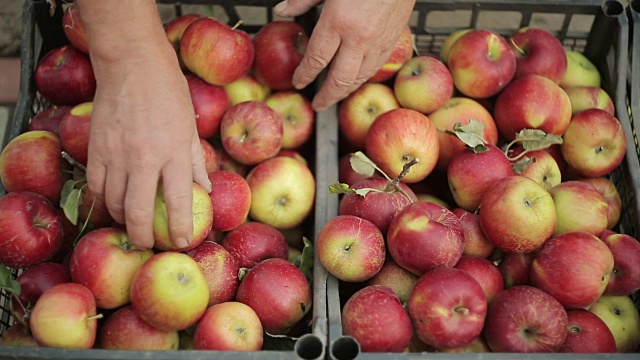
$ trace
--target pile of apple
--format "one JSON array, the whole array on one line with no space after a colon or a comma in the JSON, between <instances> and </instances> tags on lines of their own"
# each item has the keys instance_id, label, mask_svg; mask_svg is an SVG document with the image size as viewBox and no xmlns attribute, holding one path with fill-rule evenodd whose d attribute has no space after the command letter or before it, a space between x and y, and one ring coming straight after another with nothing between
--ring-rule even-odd
<instances>
[{"instance_id":1,"label":"pile of apple","mask_svg":"<svg viewBox=\"0 0 640 360\"><path fill-rule=\"evenodd\" d=\"M342 321L343 333L356 339L364 352L634 352L640 344L640 315L630 296L640 290L640 243L631 236L614 232L622 211L621 199L608 175L623 162L627 140L596 68L583 54L564 49L559 39L544 29L524 28L505 38L489 30L461 30L448 36L439 55L414 55L411 30L407 27L386 64L374 76L340 104L338 109L341 143L339 182L330 186L330 192L341 195L339 214L325 225L317 240L316 251L324 267L341 281Z\"/></svg>"},{"instance_id":2,"label":"pile of apple","mask_svg":"<svg viewBox=\"0 0 640 360\"><path fill-rule=\"evenodd\" d=\"M315 177L301 153L312 134L315 115L308 100L291 85L292 74L302 57L308 38L303 29L292 21L278 21L267 24L251 39L247 33L208 17L189 15L177 17L165 26L168 39L174 46L187 79L196 116L195 120L213 189L209 194L200 185L193 183L193 242L187 247L177 247L171 240L161 183L158 187L153 224L154 249L137 249L127 236L126 227L112 219L106 206L89 191L85 174L96 81L88 54L88 39L76 8L70 4L64 12L64 30L71 44L50 51L38 64L34 74L39 95L53 106L31 118L28 131L12 140L0 154L0 178L8 193L0 199L0 265L0 286L13 295L10 308L14 323L0 339L3 345L144 350L195 349L252 351L263 349L268 337L294 339L309 330L312 295L311 278L313 250L305 235L315 199ZM10 269L21 269L17 279L11 279Z\"/></svg>"}]
</instances>

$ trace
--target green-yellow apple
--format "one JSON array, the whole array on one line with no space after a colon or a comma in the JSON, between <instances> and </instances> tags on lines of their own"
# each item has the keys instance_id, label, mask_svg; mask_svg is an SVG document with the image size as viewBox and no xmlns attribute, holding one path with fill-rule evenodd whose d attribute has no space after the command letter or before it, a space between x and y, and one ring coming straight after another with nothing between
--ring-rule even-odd
<instances>
[{"instance_id":1,"label":"green-yellow apple","mask_svg":"<svg viewBox=\"0 0 640 360\"><path fill-rule=\"evenodd\" d=\"M595 314L606 323L615 339L617 352L623 353L636 351L640 343L640 315L632 299L628 296L622 296L602 295L594 304L590 306L588 310Z\"/></svg>"},{"instance_id":2,"label":"green-yellow apple","mask_svg":"<svg viewBox=\"0 0 640 360\"><path fill-rule=\"evenodd\" d=\"M107 318L100 330L100 346L102 349L121 350L177 350L179 343L178 330L166 331L158 329L146 323L136 315L135 311L129 305L118 310Z\"/></svg>"},{"instance_id":3,"label":"green-yellow apple","mask_svg":"<svg viewBox=\"0 0 640 360\"><path fill-rule=\"evenodd\" d=\"M384 82L393 78L403 65L405 63L412 57L414 50L414 43L411 28L407 25L399 36L389 57L379 70L367 80L370 82L375 82L377 83Z\"/></svg>"},{"instance_id":4,"label":"green-yellow apple","mask_svg":"<svg viewBox=\"0 0 640 360\"><path fill-rule=\"evenodd\" d=\"M197 247L185 253L196 261L200 267L207 281L210 296L208 306L233 300L237 291L239 283L238 273L240 268L239 264L236 258L221 245L210 241L205 241Z\"/></svg>"},{"instance_id":5,"label":"green-yellow apple","mask_svg":"<svg viewBox=\"0 0 640 360\"><path fill-rule=\"evenodd\" d=\"M561 87L566 88L578 86L588 86L601 87L601 77L599 71L595 66L588 58L578 51L565 49L567 60L567 69L559 84Z\"/></svg>"},{"instance_id":6,"label":"green-yellow apple","mask_svg":"<svg viewBox=\"0 0 640 360\"><path fill-rule=\"evenodd\" d=\"M257 351L261 350L263 343L263 328L259 318L255 311L250 307L242 303L234 301L231 301L210 306L199 321L195 328L194 335L194 349L199 350L242 351Z\"/></svg>"},{"instance_id":7,"label":"green-yellow apple","mask_svg":"<svg viewBox=\"0 0 640 360\"><path fill-rule=\"evenodd\" d=\"M516 58L516 77L532 74L543 76L550 79L555 83L559 83L566 71L567 67L567 58L561 41L554 35L548 31L542 28L524 27L510 35L509 41L512 50Z\"/></svg>"},{"instance_id":8,"label":"green-yellow apple","mask_svg":"<svg viewBox=\"0 0 640 360\"><path fill-rule=\"evenodd\" d=\"M367 282L367 285L382 285L391 288L402 304L407 302L417 280L418 280L418 276L408 271L399 265L388 255L382 267L378 273Z\"/></svg>"},{"instance_id":9,"label":"green-yellow apple","mask_svg":"<svg viewBox=\"0 0 640 360\"><path fill-rule=\"evenodd\" d=\"M265 85L261 84L250 75L245 75L240 78L224 86L224 88L227 93L231 106L232 106L245 101L264 101L270 93L270 89Z\"/></svg>"},{"instance_id":10,"label":"green-yellow apple","mask_svg":"<svg viewBox=\"0 0 640 360\"><path fill-rule=\"evenodd\" d=\"M601 109L612 115L615 115L615 108L612 100L606 91L599 87L591 86L577 86L573 87L569 87L564 89L570 99L572 110L572 116L584 110L595 108Z\"/></svg>"},{"instance_id":11,"label":"green-yellow apple","mask_svg":"<svg viewBox=\"0 0 640 360\"><path fill-rule=\"evenodd\" d=\"M567 311L568 321L567 336L563 345L559 352L582 353L616 353L616 345L614 337L604 321L594 314L584 309L574 309Z\"/></svg>"},{"instance_id":12,"label":"green-yellow apple","mask_svg":"<svg viewBox=\"0 0 640 360\"><path fill-rule=\"evenodd\" d=\"M371 278L381 270L385 261L385 244L383 235L376 225L369 221L352 215L339 215L329 220L322 228L317 238L316 249L319 260L327 271L339 279L348 282L362 282Z\"/></svg>"},{"instance_id":13,"label":"green-yellow apple","mask_svg":"<svg viewBox=\"0 0 640 360\"><path fill-rule=\"evenodd\" d=\"M62 348L74 348L91 349L96 341L97 319L102 316L96 314L96 304L91 291L82 285L74 283L63 283L50 288L42 294L31 313L29 322L31 331L39 346Z\"/></svg>"},{"instance_id":14,"label":"green-yellow apple","mask_svg":"<svg viewBox=\"0 0 640 360\"><path fill-rule=\"evenodd\" d=\"M495 247L487 238L482 229L480 224L479 215L475 213L473 213L461 208L456 208L451 211L460 219L464 234L464 244L463 255L470 256L474 256L484 258L488 258L494 251Z\"/></svg>"},{"instance_id":15,"label":"green-yellow apple","mask_svg":"<svg viewBox=\"0 0 640 360\"><path fill-rule=\"evenodd\" d=\"M366 136L372 124L379 115L388 111L399 107L399 106L392 89L386 85L377 83L366 83L362 85L341 102L338 109L338 118L340 129L340 133L349 144L355 149L364 149Z\"/></svg>"},{"instance_id":16,"label":"green-yellow apple","mask_svg":"<svg viewBox=\"0 0 640 360\"><path fill-rule=\"evenodd\" d=\"M514 80L501 92L496 101L494 109L494 118L500 134L508 140L514 140L518 132L524 129L539 129L549 134L561 136L569 125L572 116L571 103L565 91L551 80L539 75L525 75Z\"/></svg>"},{"instance_id":17,"label":"green-yellow apple","mask_svg":"<svg viewBox=\"0 0 640 360\"><path fill-rule=\"evenodd\" d=\"M492 31L475 29L468 32L455 41L449 52L448 65L452 75L455 87L464 95L474 98L487 98L497 94L513 79L516 69L516 60L506 41L498 34Z\"/></svg>"},{"instance_id":18,"label":"green-yellow apple","mask_svg":"<svg viewBox=\"0 0 640 360\"><path fill-rule=\"evenodd\" d=\"M534 180L548 190L561 183L562 175L559 167L554 157L548 152L544 150L528 151L519 161L513 164L515 174L521 174Z\"/></svg>"},{"instance_id":19,"label":"green-yellow apple","mask_svg":"<svg viewBox=\"0 0 640 360\"><path fill-rule=\"evenodd\" d=\"M480 221L483 231L487 237L497 248L507 252L515 252L524 253L531 252L541 247L553 234L556 223L556 212L552 196L544 188L533 180L521 175L513 175L500 180L486 191L481 204Z\"/></svg>"},{"instance_id":20,"label":"green-yellow apple","mask_svg":"<svg viewBox=\"0 0 640 360\"><path fill-rule=\"evenodd\" d=\"M554 237L546 242L537 254L532 264L531 271L531 279L532 285L548 293L558 300L566 309L574 309L587 307L596 301L603 293L607 285L614 266L614 257L605 243L594 235L584 232L569 232Z\"/></svg>"},{"instance_id":21,"label":"green-yellow apple","mask_svg":"<svg viewBox=\"0 0 640 360\"><path fill-rule=\"evenodd\" d=\"M452 208L451 207L448 203L441 199L431 194L416 194L417 200L419 201L432 202L450 210Z\"/></svg>"},{"instance_id":22,"label":"green-yellow apple","mask_svg":"<svg viewBox=\"0 0 640 360\"><path fill-rule=\"evenodd\" d=\"M549 192L553 198L555 206L557 220L554 235L575 231L583 231L598 236L607 228L608 218L608 204L604 198L594 187L579 181L566 181L550 189Z\"/></svg>"},{"instance_id":23,"label":"green-yellow apple","mask_svg":"<svg viewBox=\"0 0 640 360\"><path fill-rule=\"evenodd\" d=\"M400 105L404 108L412 109L425 114L429 114L443 106L451 98L454 89L452 76L448 69L440 60L433 56L427 55L413 57L407 61L398 72L395 78L394 85L394 93Z\"/></svg>"},{"instance_id":24,"label":"green-yellow apple","mask_svg":"<svg viewBox=\"0 0 640 360\"><path fill-rule=\"evenodd\" d=\"M251 190L251 205L249 214L250 218L274 227L278 229L286 229L293 228L301 224L311 212L315 198L315 179L310 169L299 161L288 157L279 156L265 161L253 168L246 178Z\"/></svg>"},{"instance_id":25,"label":"green-yellow apple","mask_svg":"<svg viewBox=\"0 0 640 360\"><path fill-rule=\"evenodd\" d=\"M314 125L315 113L308 99L300 93L296 91L282 91L271 94L265 101L265 104L274 110L279 114L283 124L282 149L297 149L308 141L314 129Z\"/></svg>"},{"instance_id":26,"label":"green-yellow apple","mask_svg":"<svg viewBox=\"0 0 640 360\"><path fill-rule=\"evenodd\" d=\"M57 205L60 199L60 195L63 184L61 146L58 136L48 131L29 131L18 136L12 140L5 146L0 155L0 179L7 192L22 191L34 192L44 196L52 202Z\"/></svg>"},{"instance_id":27,"label":"green-yellow apple","mask_svg":"<svg viewBox=\"0 0 640 360\"><path fill-rule=\"evenodd\" d=\"M138 249L130 242L126 232L113 228L102 228L90 232L81 238L71 255L70 266L71 277L74 282L84 285L90 290L94 296L97 306L103 309L113 309L118 308L130 302L130 295L131 283L135 273L153 254L152 249Z\"/></svg>"},{"instance_id":28,"label":"green-yellow apple","mask_svg":"<svg viewBox=\"0 0 640 360\"><path fill-rule=\"evenodd\" d=\"M229 171L220 170L208 174L212 186L212 190L209 194L213 207L213 220L212 229L218 231L229 231L236 228L246 221L251 205L251 191L247 182L243 177L238 174Z\"/></svg>"},{"instance_id":29,"label":"green-yellow apple","mask_svg":"<svg viewBox=\"0 0 640 360\"><path fill-rule=\"evenodd\" d=\"M504 283L502 275L498 267L494 263L487 259L473 256L462 256L453 268L465 271L475 279L479 283L486 298L488 304L490 304L498 293L504 289Z\"/></svg>"},{"instance_id":30,"label":"green-yellow apple","mask_svg":"<svg viewBox=\"0 0 640 360\"><path fill-rule=\"evenodd\" d=\"M608 206L607 219L607 229L613 229L618 224L622 210L622 201L615 185L610 179L603 177L598 177L594 178L585 178L577 180L591 185L603 196L606 201Z\"/></svg>"},{"instance_id":31,"label":"green-yellow apple","mask_svg":"<svg viewBox=\"0 0 640 360\"><path fill-rule=\"evenodd\" d=\"M155 248L159 250L186 251L194 248L204 241L212 228L214 215L212 202L211 198L204 188L197 183L193 183L192 190L193 237L191 243L185 247L180 247L174 244L171 238L169 227L169 219L163 192L162 186L158 186L155 202L155 209L153 225L153 231L155 242Z\"/></svg>"},{"instance_id":32,"label":"green-yellow apple","mask_svg":"<svg viewBox=\"0 0 640 360\"><path fill-rule=\"evenodd\" d=\"M634 238L625 234L618 234L614 233L607 236L602 236L602 239L612 252L614 260L614 269L604 294L611 295L631 295L640 289L640 267L637 265L640 264L640 243Z\"/></svg>"},{"instance_id":33,"label":"green-yellow apple","mask_svg":"<svg viewBox=\"0 0 640 360\"><path fill-rule=\"evenodd\" d=\"M186 70L186 69L180 55L180 41L186 29L193 21L202 17L202 15L196 14L187 14L178 16L173 19L164 26L165 33L169 41L176 52L179 62L181 69Z\"/></svg>"},{"instance_id":34,"label":"green-yellow apple","mask_svg":"<svg viewBox=\"0 0 640 360\"><path fill-rule=\"evenodd\" d=\"M88 158L89 138L91 126L91 121L93 109L93 102L86 102L73 107L62 119L59 126L60 142L63 149L75 160L86 166Z\"/></svg>"},{"instance_id":35,"label":"green-yellow apple","mask_svg":"<svg viewBox=\"0 0 640 360\"><path fill-rule=\"evenodd\" d=\"M459 38L472 30L473 29L460 29L450 33L444 41L441 48L440 53L440 58L444 63L448 63L449 54L452 46Z\"/></svg>"},{"instance_id":36,"label":"green-yellow apple","mask_svg":"<svg viewBox=\"0 0 640 360\"><path fill-rule=\"evenodd\" d=\"M401 180L406 183L413 183L423 180L432 172L438 159L439 147L436 128L427 116L414 110L398 108L386 112L377 117L368 131L365 142L365 152L389 177L397 177L402 171L405 164L418 158L418 161Z\"/></svg>"}]
</instances>

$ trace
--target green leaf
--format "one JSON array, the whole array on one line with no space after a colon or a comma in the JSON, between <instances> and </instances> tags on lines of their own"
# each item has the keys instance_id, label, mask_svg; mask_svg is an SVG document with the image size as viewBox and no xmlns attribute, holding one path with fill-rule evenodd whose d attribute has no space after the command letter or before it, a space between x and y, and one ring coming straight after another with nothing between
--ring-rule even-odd
<instances>
[{"instance_id":1,"label":"green leaf","mask_svg":"<svg viewBox=\"0 0 640 360\"><path fill-rule=\"evenodd\" d=\"M265 331L263 339L263 345L262 350L288 351L292 351L298 338L296 338L284 335L273 335L266 332Z\"/></svg>"},{"instance_id":2,"label":"green leaf","mask_svg":"<svg viewBox=\"0 0 640 360\"><path fill-rule=\"evenodd\" d=\"M60 196L60 207L64 207L72 190L74 189L77 182L77 181L72 180L68 180L64 183Z\"/></svg>"},{"instance_id":3,"label":"green leaf","mask_svg":"<svg viewBox=\"0 0 640 360\"><path fill-rule=\"evenodd\" d=\"M299 268L309 281L311 281L313 274L314 254L314 250L313 245L311 241L305 237L303 237L304 246L302 250L302 254L300 258L300 263Z\"/></svg>"},{"instance_id":4,"label":"green leaf","mask_svg":"<svg viewBox=\"0 0 640 360\"><path fill-rule=\"evenodd\" d=\"M364 175L369 176L373 176L377 168L374 162L367 157L363 152L359 151L352 154L350 158L350 163L353 170L358 173Z\"/></svg>"},{"instance_id":5,"label":"green leaf","mask_svg":"<svg viewBox=\"0 0 640 360\"><path fill-rule=\"evenodd\" d=\"M78 221L78 216L79 212L78 209L81 204L81 196L82 192L81 189L75 189L74 187L64 201L61 200L61 207L65 215L73 225L77 225Z\"/></svg>"},{"instance_id":6,"label":"green leaf","mask_svg":"<svg viewBox=\"0 0 640 360\"><path fill-rule=\"evenodd\" d=\"M351 189L348 184L340 183L336 183L329 185L329 194L354 194L355 190Z\"/></svg>"},{"instance_id":7,"label":"green leaf","mask_svg":"<svg viewBox=\"0 0 640 360\"><path fill-rule=\"evenodd\" d=\"M486 141L484 138L484 124L476 119L470 119L469 123L465 125L461 125L461 123L456 123L453 128L453 131L447 131L447 133L452 134L459 138L466 146L472 149L477 153L486 151Z\"/></svg>"},{"instance_id":8,"label":"green leaf","mask_svg":"<svg viewBox=\"0 0 640 360\"><path fill-rule=\"evenodd\" d=\"M21 287L18 281L12 277L12 271L8 268L4 266L0 265L0 289L5 290L15 296L19 295L21 291Z\"/></svg>"},{"instance_id":9,"label":"green leaf","mask_svg":"<svg viewBox=\"0 0 640 360\"><path fill-rule=\"evenodd\" d=\"M489 150L489 149L490 148L483 144L479 145L478 145L473 148L472 149L473 152L477 154L485 152Z\"/></svg>"},{"instance_id":10,"label":"green leaf","mask_svg":"<svg viewBox=\"0 0 640 360\"><path fill-rule=\"evenodd\" d=\"M513 171L517 174L523 174L524 172L531 164L536 162L536 158L534 157L529 157L525 156L516 162L512 164Z\"/></svg>"},{"instance_id":11,"label":"green leaf","mask_svg":"<svg viewBox=\"0 0 640 360\"><path fill-rule=\"evenodd\" d=\"M244 268L240 268L238 274L238 278L241 282L243 279L247 274L250 270L251 269L246 268L242 267Z\"/></svg>"},{"instance_id":12,"label":"green leaf","mask_svg":"<svg viewBox=\"0 0 640 360\"><path fill-rule=\"evenodd\" d=\"M541 130L537 129L522 129L516 136L515 140L521 143L522 147L526 150L531 151L539 150L548 148L553 145L563 143L562 137L552 134L548 134Z\"/></svg>"},{"instance_id":13,"label":"green leaf","mask_svg":"<svg viewBox=\"0 0 640 360\"><path fill-rule=\"evenodd\" d=\"M370 192L385 192L383 191L378 189L370 188L362 188L360 189L355 189L354 192L359 195L363 197L367 195Z\"/></svg>"}]
</instances>

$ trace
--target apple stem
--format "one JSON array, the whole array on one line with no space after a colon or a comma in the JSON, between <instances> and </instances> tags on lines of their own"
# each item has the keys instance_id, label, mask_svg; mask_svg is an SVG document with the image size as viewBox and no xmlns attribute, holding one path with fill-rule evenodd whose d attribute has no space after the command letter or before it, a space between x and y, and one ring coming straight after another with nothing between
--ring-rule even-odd
<instances>
[{"instance_id":1,"label":"apple stem","mask_svg":"<svg viewBox=\"0 0 640 360\"><path fill-rule=\"evenodd\" d=\"M406 197L409 199L410 203L414 203L414 200L409 196L407 192L402 189L399 185L401 179L405 177L409 172L412 166L413 166L419 162L419 158L415 158L410 161L404 164L401 172L397 177L393 179L391 185L399 191Z\"/></svg>"},{"instance_id":2,"label":"apple stem","mask_svg":"<svg viewBox=\"0 0 640 360\"><path fill-rule=\"evenodd\" d=\"M92 203L86 218L77 236L74 240L74 247L75 247L82 236L89 222L89 220L93 212L96 201L96 197L94 195ZM82 191L87 184L86 184L82 186L81 191Z\"/></svg>"},{"instance_id":3,"label":"apple stem","mask_svg":"<svg viewBox=\"0 0 640 360\"><path fill-rule=\"evenodd\" d=\"M86 173L86 167L82 164L77 161L70 156L67 152L63 151L62 153L62 157L70 164L75 167L81 170Z\"/></svg>"},{"instance_id":4,"label":"apple stem","mask_svg":"<svg viewBox=\"0 0 640 360\"><path fill-rule=\"evenodd\" d=\"M468 316L470 312L468 308L462 307L460 308L456 308L455 311L460 314L466 316L467 314Z\"/></svg>"},{"instance_id":5,"label":"apple stem","mask_svg":"<svg viewBox=\"0 0 640 360\"><path fill-rule=\"evenodd\" d=\"M236 30L237 28L243 24L243 20L239 20L232 28L232 30Z\"/></svg>"},{"instance_id":6,"label":"apple stem","mask_svg":"<svg viewBox=\"0 0 640 360\"><path fill-rule=\"evenodd\" d=\"M510 162L514 162L519 160L530 151L526 149L522 152L514 157L510 157L508 154L512 146L521 141L518 139L516 139L512 141L505 147L504 153L507 158Z\"/></svg>"},{"instance_id":7,"label":"apple stem","mask_svg":"<svg viewBox=\"0 0 640 360\"><path fill-rule=\"evenodd\" d=\"M88 321L94 320L101 319L104 317L102 313L95 315L87 318Z\"/></svg>"},{"instance_id":8,"label":"apple stem","mask_svg":"<svg viewBox=\"0 0 640 360\"><path fill-rule=\"evenodd\" d=\"M442 209L442 210L438 219L437 218L437 222L441 222L444 218L445 217L447 212L446 209Z\"/></svg>"},{"instance_id":9,"label":"apple stem","mask_svg":"<svg viewBox=\"0 0 640 360\"><path fill-rule=\"evenodd\" d=\"M513 39L510 39L510 42L513 47L523 56L526 55L526 52L513 41Z\"/></svg>"}]
</instances>

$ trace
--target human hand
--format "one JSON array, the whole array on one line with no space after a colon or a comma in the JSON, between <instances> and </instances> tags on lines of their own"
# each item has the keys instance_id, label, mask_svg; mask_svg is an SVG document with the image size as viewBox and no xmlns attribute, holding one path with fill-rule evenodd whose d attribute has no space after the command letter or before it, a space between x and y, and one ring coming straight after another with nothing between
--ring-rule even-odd
<instances>
[{"instance_id":1,"label":"human hand","mask_svg":"<svg viewBox=\"0 0 640 360\"><path fill-rule=\"evenodd\" d=\"M387 61L401 33L408 23L416 0L326 0L317 24L311 36L303 59L293 76L293 83L296 88L300 89L311 83L323 69L329 66L329 72L321 88L311 103L316 111L321 111L349 95L370 77ZM320 0L287 0L277 5L274 10L281 16L288 17L301 15L322 1Z\"/></svg>"}]
</instances>

